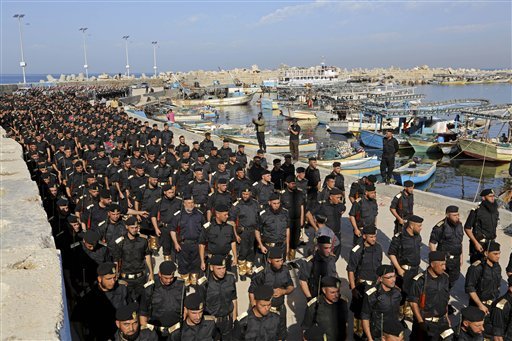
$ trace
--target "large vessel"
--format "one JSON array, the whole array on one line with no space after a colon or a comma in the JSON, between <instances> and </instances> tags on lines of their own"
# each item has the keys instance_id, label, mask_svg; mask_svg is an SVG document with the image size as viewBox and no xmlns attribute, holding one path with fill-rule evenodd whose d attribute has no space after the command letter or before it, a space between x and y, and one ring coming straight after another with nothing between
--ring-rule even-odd
<instances>
[{"instance_id":1,"label":"large vessel","mask_svg":"<svg viewBox=\"0 0 512 341\"><path fill-rule=\"evenodd\" d=\"M342 81L346 81L339 78L340 73L338 68L333 66L326 66L325 63L321 63L321 65L307 68L303 67L295 67L280 69L279 85L292 86L304 86L308 84L313 85L325 85L337 83Z\"/></svg>"}]
</instances>

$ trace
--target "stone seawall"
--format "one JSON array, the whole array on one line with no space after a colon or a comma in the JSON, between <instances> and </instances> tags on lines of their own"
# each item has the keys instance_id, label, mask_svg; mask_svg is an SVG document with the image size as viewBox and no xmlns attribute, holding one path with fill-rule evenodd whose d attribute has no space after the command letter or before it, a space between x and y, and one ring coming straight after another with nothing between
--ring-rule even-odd
<instances>
[{"instance_id":1,"label":"stone seawall","mask_svg":"<svg viewBox=\"0 0 512 341\"><path fill-rule=\"evenodd\" d=\"M65 294L62 277L60 252L56 250L50 227L41 200L36 183L32 181L26 164L23 159L22 147L12 139L5 137L5 131L0 126L0 287L0 302L1 306L0 339L5 340L70 340Z\"/></svg>"}]
</instances>

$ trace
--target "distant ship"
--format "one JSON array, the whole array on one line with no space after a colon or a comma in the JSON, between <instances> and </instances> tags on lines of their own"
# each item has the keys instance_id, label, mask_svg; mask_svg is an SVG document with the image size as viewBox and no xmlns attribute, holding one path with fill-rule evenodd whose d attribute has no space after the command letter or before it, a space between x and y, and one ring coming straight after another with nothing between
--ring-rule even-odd
<instances>
[{"instance_id":1,"label":"distant ship","mask_svg":"<svg viewBox=\"0 0 512 341\"><path fill-rule=\"evenodd\" d=\"M308 68L300 67L285 68L281 70L279 80L279 85L286 86L304 86L309 84L312 85L328 85L346 81L349 79L339 79L340 73L338 68L333 66L326 66L325 63L321 63L321 65Z\"/></svg>"}]
</instances>

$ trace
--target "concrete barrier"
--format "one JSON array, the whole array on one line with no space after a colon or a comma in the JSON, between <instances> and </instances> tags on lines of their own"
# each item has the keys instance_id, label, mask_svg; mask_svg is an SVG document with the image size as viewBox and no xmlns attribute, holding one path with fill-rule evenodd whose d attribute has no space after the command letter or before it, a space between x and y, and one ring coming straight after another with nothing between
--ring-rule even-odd
<instances>
[{"instance_id":1,"label":"concrete barrier","mask_svg":"<svg viewBox=\"0 0 512 341\"><path fill-rule=\"evenodd\" d=\"M0 204L1 208L0 227L0 274L1 334L2 340L59 340L69 340L70 336L61 266L60 252L56 250L51 231L36 184L31 179L23 155L22 147L12 139L5 137L5 132L0 126Z\"/></svg>"}]
</instances>

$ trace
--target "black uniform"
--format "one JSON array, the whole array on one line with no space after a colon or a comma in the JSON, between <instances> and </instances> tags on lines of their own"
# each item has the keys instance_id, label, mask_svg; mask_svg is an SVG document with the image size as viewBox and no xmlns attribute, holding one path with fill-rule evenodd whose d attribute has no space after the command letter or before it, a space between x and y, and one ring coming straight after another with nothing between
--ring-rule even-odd
<instances>
[{"instance_id":1,"label":"black uniform","mask_svg":"<svg viewBox=\"0 0 512 341\"><path fill-rule=\"evenodd\" d=\"M341 341L346 339L346 327L348 315L347 306L347 302L340 298L337 302L330 304L326 301L323 295L310 300L307 305L304 319L302 323L302 329L306 331L316 325L321 329L329 341Z\"/></svg>"},{"instance_id":2,"label":"black uniform","mask_svg":"<svg viewBox=\"0 0 512 341\"><path fill-rule=\"evenodd\" d=\"M308 181L307 193L308 205L307 203L308 209L309 209L314 206L317 199L318 189L318 185L321 180L320 176L320 172L317 168L313 168L309 166L308 166L305 173L305 177Z\"/></svg>"},{"instance_id":3,"label":"black uniform","mask_svg":"<svg viewBox=\"0 0 512 341\"><path fill-rule=\"evenodd\" d=\"M269 208L260 212L259 217L259 221L255 229L261 233L261 240L265 247L277 247L281 249L284 258L286 251L286 235L290 225L289 222L289 216L288 211L281 206L276 212Z\"/></svg>"},{"instance_id":4,"label":"black uniform","mask_svg":"<svg viewBox=\"0 0 512 341\"><path fill-rule=\"evenodd\" d=\"M211 211L213 216L215 210L214 209L216 205L224 205L228 207L229 208L231 208L233 200L231 194L228 192L219 192L217 189L216 191L209 194L208 196L208 200L206 205L206 209Z\"/></svg>"},{"instance_id":5,"label":"black uniform","mask_svg":"<svg viewBox=\"0 0 512 341\"><path fill-rule=\"evenodd\" d=\"M496 230L499 219L499 213L496 205L484 200L480 204L479 206L471 210L464 226L465 229L471 229L475 237L480 243L483 246L496 238ZM474 247L473 243L470 240L470 263L482 259L482 254L478 253Z\"/></svg>"},{"instance_id":6,"label":"black uniform","mask_svg":"<svg viewBox=\"0 0 512 341\"><path fill-rule=\"evenodd\" d=\"M109 218L98 224L97 231L99 232L101 240L103 240L112 251L113 245L118 238L126 234L126 226L123 220L121 218L116 222L110 220Z\"/></svg>"},{"instance_id":7,"label":"black uniform","mask_svg":"<svg viewBox=\"0 0 512 341\"><path fill-rule=\"evenodd\" d=\"M388 251L388 255L393 255L397 257L398 262L405 272L403 277L397 275L397 284L401 289L405 301L405 295L407 295L413 277L417 275L420 269L419 266L421 262L420 250L422 243L422 239L420 235L410 235L406 229L403 229L401 233L395 234L391 241Z\"/></svg>"},{"instance_id":8,"label":"black uniform","mask_svg":"<svg viewBox=\"0 0 512 341\"><path fill-rule=\"evenodd\" d=\"M254 182L252 185L252 191L253 197L257 200L260 205L260 207L264 207L268 205L268 201L272 194L274 193L275 189L274 184L271 182L264 184L261 179L260 181Z\"/></svg>"},{"instance_id":9,"label":"black uniform","mask_svg":"<svg viewBox=\"0 0 512 341\"><path fill-rule=\"evenodd\" d=\"M181 198L174 197L170 199L164 195L160 201L153 208L150 213L151 218L156 218L157 224L161 230L160 243L162 245L163 251L164 256L170 256L172 252L172 241L170 235L171 228L175 213L182 209L182 202Z\"/></svg>"},{"instance_id":10,"label":"black uniform","mask_svg":"<svg viewBox=\"0 0 512 341\"><path fill-rule=\"evenodd\" d=\"M181 248L181 251L177 253L176 257L178 265L178 271L180 274L199 273L200 269L199 244L199 240L203 229L203 225L205 221L204 216L201 211L194 209L190 213L183 209L174 213L170 230L176 233L177 240Z\"/></svg>"},{"instance_id":11,"label":"black uniform","mask_svg":"<svg viewBox=\"0 0 512 341\"><path fill-rule=\"evenodd\" d=\"M327 276L338 277L336 266L336 261L335 256L330 255L325 257L317 251L312 255L306 258L301 259L297 261L299 268L298 276L300 281L307 282L312 297L316 297L318 295L320 287L320 279Z\"/></svg>"},{"instance_id":12,"label":"black uniform","mask_svg":"<svg viewBox=\"0 0 512 341\"><path fill-rule=\"evenodd\" d=\"M181 329L181 340L200 341L206 341L213 340L217 339L219 333L216 327L213 316L204 315L202 321L198 325L194 325L190 326L186 321L184 321Z\"/></svg>"},{"instance_id":13,"label":"black uniform","mask_svg":"<svg viewBox=\"0 0 512 341\"><path fill-rule=\"evenodd\" d=\"M408 220L410 216L414 215L413 211L414 205L414 194L408 194L404 189L394 197L390 205L390 208L395 209L398 215L404 220ZM395 225L394 232L395 234L402 230L403 226L399 223L397 219L395 219Z\"/></svg>"},{"instance_id":14,"label":"black uniform","mask_svg":"<svg viewBox=\"0 0 512 341\"><path fill-rule=\"evenodd\" d=\"M494 336L500 336L504 338L504 340L512 340L512 294L510 290L508 290L505 295L501 296L493 305L490 311L491 313L490 321L492 325L492 331Z\"/></svg>"},{"instance_id":15,"label":"black uniform","mask_svg":"<svg viewBox=\"0 0 512 341\"><path fill-rule=\"evenodd\" d=\"M93 250L87 249L83 241L74 243L70 246L72 258L70 271L73 288L77 294L83 295L92 287L97 277L97 273L96 270L99 264L106 262L108 259L108 251L106 247L98 243Z\"/></svg>"},{"instance_id":16,"label":"black uniform","mask_svg":"<svg viewBox=\"0 0 512 341\"><path fill-rule=\"evenodd\" d=\"M240 198L241 197L241 193L244 188L252 186L250 180L246 177L245 177L241 179L240 178L235 176L229 180L228 189L228 190L231 194L234 200L236 200Z\"/></svg>"},{"instance_id":17,"label":"black uniform","mask_svg":"<svg viewBox=\"0 0 512 341\"><path fill-rule=\"evenodd\" d=\"M373 199L369 199L365 196L360 197L353 204L349 213L349 215L355 217L356 222L359 229L361 230L365 227L375 225L378 212L378 206L377 201ZM362 243L362 237L357 237L354 233L353 240L353 245L356 245Z\"/></svg>"},{"instance_id":18,"label":"black uniform","mask_svg":"<svg viewBox=\"0 0 512 341\"><path fill-rule=\"evenodd\" d=\"M382 326L386 325L387 323L399 321L400 319L399 313L402 296L400 289L395 287L388 291L384 290L382 285L380 285L369 287L365 292L362 300L361 315L361 320L369 320L372 337L376 339L381 337L382 333Z\"/></svg>"},{"instance_id":19,"label":"black uniform","mask_svg":"<svg viewBox=\"0 0 512 341\"><path fill-rule=\"evenodd\" d=\"M287 188L281 191L281 203L284 208L288 210L289 215L290 227L290 249L296 249L299 244L302 225L301 216L301 208L303 207L305 199L302 191L297 188L291 191ZM305 207L304 209L304 215L305 213Z\"/></svg>"},{"instance_id":20,"label":"black uniform","mask_svg":"<svg viewBox=\"0 0 512 341\"><path fill-rule=\"evenodd\" d=\"M152 324L161 325L161 319L166 312L174 312L177 316L181 316L182 303L185 293L184 281L175 277L170 285L163 285L158 275L154 275L154 281L149 282L144 285L144 294L142 295L140 307L140 315L148 317L148 321Z\"/></svg>"},{"instance_id":21,"label":"black uniform","mask_svg":"<svg viewBox=\"0 0 512 341\"><path fill-rule=\"evenodd\" d=\"M382 178L386 182L393 178L393 172L395 164L395 155L399 149L399 145L397 140L393 137L389 139L385 137L383 139L383 149L381 162L380 166L380 170Z\"/></svg>"},{"instance_id":22,"label":"black uniform","mask_svg":"<svg viewBox=\"0 0 512 341\"><path fill-rule=\"evenodd\" d=\"M210 222L204 223L204 228L201 232L199 240L199 244L207 245L207 250L208 254L215 255L220 255L226 258L231 250L231 243L235 242L235 238L234 231L232 226L226 223L218 224L215 218ZM228 269L230 268L230 264L227 264Z\"/></svg>"},{"instance_id":23,"label":"black uniform","mask_svg":"<svg viewBox=\"0 0 512 341\"><path fill-rule=\"evenodd\" d=\"M189 189L188 187L189 182L193 180L193 173L194 172L189 169L185 171L182 167L181 169L175 171L173 177L173 183L176 187L176 193L178 196L182 196L186 193L189 193Z\"/></svg>"},{"instance_id":24,"label":"black uniform","mask_svg":"<svg viewBox=\"0 0 512 341\"><path fill-rule=\"evenodd\" d=\"M200 142L200 149L201 149L206 153L204 154L209 155L211 151L211 150L214 146L214 142L213 141L208 139L204 139L204 140Z\"/></svg>"},{"instance_id":25,"label":"black uniform","mask_svg":"<svg viewBox=\"0 0 512 341\"><path fill-rule=\"evenodd\" d=\"M240 262L245 261L250 272L255 259L255 251L254 247L255 237L254 232L258 223L259 211L259 205L255 199L250 198L248 201L241 199L234 203L229 213L229 221L234 222L237 233L240 236L241 240L238 251L239 255L238 259Z\"/></svg>"},{"instance_id":26,"label":"black uniform","mask_svg":"<svg viewBox=\"0 0 512 341\"><path fill-rule=\"evenodd\" d=\"M278 328L280 321L279 315L273 312L269 312L267 316L257 317L251 308L249 311L240 315L235 324L233 335L233 339L239 341L270 341L283 340L285 336L280 334L281 330Z\"/></svg>"},{"instance_id":27,"label":"black uniform","mask_svg":"<svg viewBox=\"0 0 512 341\"><path fill-rule=\"evenodd\" d=\"M436 224L433 229L430 236L430 243L437 244L437 250L447 252L446 267L446 272L449 276L450 280L450 289L460 276L460 259L462 252L462 243L464 234L462 225L460 222L455 225L451 224L447 218L445 218Z\"/></svg>"},{"instance_id":28,"label":"black uniform","mask_svg":"<svg viewBox=\"0 0 512 341\"><path fill-rule=\"evenodd\" d=\"M318 205L313 211L314 215L322 215L328 218L327 219L326 225L334 232L337 239L341 241L341 228L342 224L341 219L342 215L346 208L344 203L334 204L329 201ZM336 256L336 260L338 259L341 253L341 242L333 249Z\"/></svg>"},{"instance_id":29,"label":"black uniform","mask_svg":"<svg viewBox=\"0 0 512 341\"><path fill-rule=\"evenodd\" d=\"M140 331L136 339L130 340L133 341L158 341L158 337L155 331L142 327L141 327ZM125 341L126 339L122 336L121 335L119 330L115 335L114 341Z\"/></svg>"}]
</instances>

